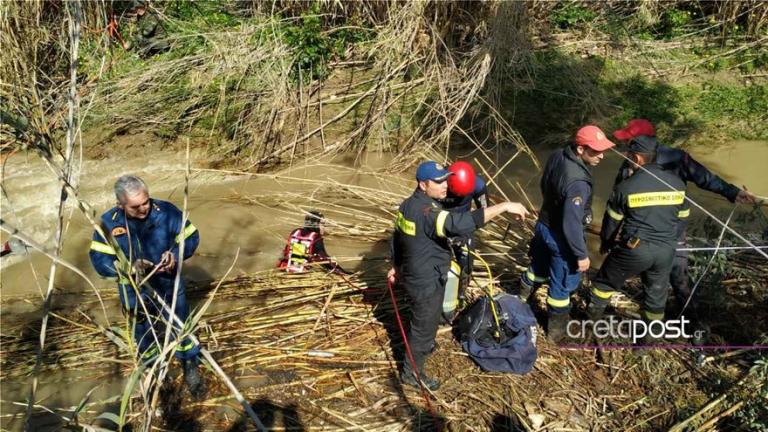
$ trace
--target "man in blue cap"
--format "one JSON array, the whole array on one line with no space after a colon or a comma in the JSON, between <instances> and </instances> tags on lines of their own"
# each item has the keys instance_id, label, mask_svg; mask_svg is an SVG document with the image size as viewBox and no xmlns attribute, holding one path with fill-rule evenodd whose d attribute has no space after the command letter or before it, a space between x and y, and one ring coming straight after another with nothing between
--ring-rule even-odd
<instances>
[{"instance_id":1,"label":"man in blue cap","mask_svg":"<svg viewBox=\"0 0 768 432\"><path fill-rule=\"evenodd\" d=\"M424 362L432 350L441 314L441 308L451 255L448 239L457 236L468 236L489 221L505 212L514 214L521 220L529 213L520 203L506 202L485 208L479 208L473 211L453 213L443 209L440 203L447 195L447 179L452 173L433 160L420 164L416 173L417 186L413 194L401 204L398 211L391 243L391 256L393 267L388 274L389 282L394 283L396 279L402 282L411 300L411 326L407 337L416 365L405 360L401 377L403 383L419 387L417 376L421 379L423 386L436 391L440 382L424 373Z\"/></svg>"}]
</instances>

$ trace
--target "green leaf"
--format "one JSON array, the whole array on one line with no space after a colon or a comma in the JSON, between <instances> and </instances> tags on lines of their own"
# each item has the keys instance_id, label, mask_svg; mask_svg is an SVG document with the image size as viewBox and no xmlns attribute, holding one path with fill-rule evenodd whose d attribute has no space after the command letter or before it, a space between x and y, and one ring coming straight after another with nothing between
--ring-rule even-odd
<instances>
[{"instance_id":1,"label":"green leaf","mask_svg":"<svg viewBox=\"0 0 768 432\"><path fill-rule=\"evenodd\" d=\"M72 417L72 418L75 422L79 414L86 405L91 395L99 386L97 385L90 390L80 402L73 412Z\"/></svg>"},{"instance_id":2,"label":"green leaf","mask_svg":"<svg viewBox=\"0 0 768 432\"><path fill-rule=\"evenodd\" d=\"M121 431L125 423L125 420L127 413L128 404L130 400L132 394L135 387L142 375L144 371L144 367L140 367L135 369L129 378L129 380L123 392L120 409L120 415L116 423Z\"/></svg>"},{"instance_id":3,"label":"green leaf","mask_svg":"<svg viewBox=\"0 0 768 432\"><path fill-rule=\"evenodd\" d=\"M110 421L116 424L116 425L120 425L120 418L117 414L110 412L104 412L97 416L95 419L101 419Z\"/></svg>"}]
</instances>

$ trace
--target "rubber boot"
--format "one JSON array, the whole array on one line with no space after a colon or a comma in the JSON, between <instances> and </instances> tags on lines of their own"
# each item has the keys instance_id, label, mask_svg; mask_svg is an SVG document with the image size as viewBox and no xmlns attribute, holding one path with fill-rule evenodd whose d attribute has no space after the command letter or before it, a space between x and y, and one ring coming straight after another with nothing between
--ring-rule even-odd
<instances>
[{"instance_id":1,"label":"rubber boot","mask_svg":"<svg viewBox=\"0 0 768 432\"><path fill-rule=\"evenodd\" d=\"M521 279L520 278L518 285L519 289L518 294L519 298L524 302L527 302L533 293L534 291L534 286L528 284Z\"/></svg>"},{"instance_id":2,"label":"rubber boot","mask_svg":"<svg viewBox=\"0 0 768 432\"><path fill-rule=\"evenodd\" d=\"M419 384L411 364L410 360L406 359L404 363L401 378L402 383L416 388L420 388ZM424 371L423 365L418 365L419 377L424 387L432 391L436 391L440 386L440 382L436 379L428 376Z\"/></svg>"},{"instance_id":3,"label":"rubber boot","mask_svg":"<svg viewBox=\"0 0 768 432\"><path fill-rule=\"evenodd\" d=\"M649 332L644 335L637 343L646 347L646 349L652 349L653 345L658 345L664 342L664 339L655 337ZM650 323L654 320L650 320L644 316L643 320L646 324L650 326Z\"/></svg>"},{"instance_id":4,"label":"rubber boot","mask_svg":"<svg viewBox=\"0 0 768 432\"><path fill-rule=\"evenodd\" d=\"M205 393L205 386L199 371L197 360L184 360L182 363L184 380L193 398L198 399L202 398Z\"/></svg>"},{"instance_id":5,"label":"rubber boot","mask_svg":"<svg viewBox=\"0 0 768 432\"><path fill-rule=\"evenodd\" d=\"M557 344L564 342L567 337L567 326L570 319L570 315L568 312L562 313L554 313L550 312L548 316L547 333L551 342Z\"/></svg>"},{"instance_id":6,"label":"rubber boot","mask_svg":"<svg viewBox=\"0 0 768 432\"><path fill-rule=\"evenodd\" d=\"M710 334L710 327L701 319L701 315L695 307L691 307L687 317L690 319L691 329L687 332L692 336L689 340L692 346L703 346L708 342Z\"/></svg>"},{"instance_id":7,"label":"rubber boot","mask_svg":"<svg viewBox=\"0 0 768 432\"><path fill-rule=\"evenodd\" d=\"M645 334L641 340L641 344L642 344L646 346L652 346L662 344L664 339L660 338L653 337L651 334Z\"/></svg>"}]
</instances>

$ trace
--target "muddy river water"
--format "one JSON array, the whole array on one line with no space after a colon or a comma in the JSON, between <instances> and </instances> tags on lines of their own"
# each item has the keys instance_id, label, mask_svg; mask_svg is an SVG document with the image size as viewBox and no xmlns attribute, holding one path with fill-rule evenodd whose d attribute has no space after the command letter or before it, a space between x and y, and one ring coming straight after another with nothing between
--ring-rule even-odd
<instances>
[{"instance_id":1,"label":"muddy river water","mask_svg":"<svg viewBox=\"0 0 768 432\"><path fill-rule=\"evenodd\" d=\"M185 263L185 275L188 280L204 282L222 277L231 263L236 249L240 247L240 257L234 266L233 275L274 267L288 232L302 220L302 215L287 214L284 210L251 204L238 198L251 195L276 194L287 188L311 188L311 184L288 184L269 176L248 176L209 170L194 170L190 183L189 210L191 219L200 230L202 241L197 254ZM36 156L15 155L7 161L3 175L2 218L48 248L53 244L59 187L55 177ZM149 185L152 197L171 201L181 206L183 194L185 155L176 151L118 159L85 160L79 180L81 197L96 209L97 215L115 204L111 185L119 174L131 172L143 177ZM7 256L2 259L0 270L0 288L2 323L39 320L42 293L47 287L50 261L42 254L32 253L25 256ZM756 195L768 196L768 177L765 170L768 159L768 142L730 142L727 148L695 147L689 149L696 159L738 186L747 185ZM79 267L102 291L114 290L113 284L98 279L87 259L92 228L78 210L68 207L71 213L64 237L63 258ZM508 165L495 182L512 200L522 199L513 184L520 184L535 206L540 200L538 189L539 171L523 156ZM336 159L335 166L313 162L285 170L282 175L305 178L332 178L340 182L376 187L375 181L351 168L348 160ZM93 294L81 278L67 269L59 268L56 275L54 308L64 309L77 304L86 296L92 300ZM52 405L61 407L74 406L93 385L81 382L68 385L66 390L59 387L62 377L43 377L38 396ZM621 158L611 152L594 172L596 183L594 212L599 222ZM6 415L24 408L12 405L12 401L24 402L29 386L28 382L4 382L2 393L3 405L2 428L20 429L19 420ZM354 269L357 261L353 259L370 251L370 245L362 241L334 239L332 231L326 243L330 252L340 258L350 259L348 267ZM726 217L732 206L728 202L690 186L689 191L694 199L721 218ZM391 160L388 156L369 154L363 158L364 170L384 169ZM121 378L115 377L114 383L104 383L97 393L105 397L119 393ZM536 155L542 163L553 149L536 150ZM591 248L597 258L595 238L590 238ZM401 176L403 185L410 181L411 173ZM506 155L499 155L498 166L504 165ZM192 166L197 165L198 154L192 156ZM704 217L695 209L694 217Z\"/></svg>"}]
</instances>

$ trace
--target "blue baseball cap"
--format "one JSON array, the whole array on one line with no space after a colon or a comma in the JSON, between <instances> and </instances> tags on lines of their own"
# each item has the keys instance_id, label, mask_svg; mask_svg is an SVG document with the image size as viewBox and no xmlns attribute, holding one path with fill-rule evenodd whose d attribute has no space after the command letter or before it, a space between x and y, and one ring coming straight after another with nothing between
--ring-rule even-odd
<instances>
[{"instance_id":1,"label":"blue baseball cap","mask_svg":"<svg viewBox=\"0 0 768 432\"><path fill-rule=\"evenodd\" d=\"M423 181L430 180L438 182L445 181L452 173L436 162L432 161L426 161L419 165L416 172L416 177L417 181Z\"/></svg>"}]
</instances>

